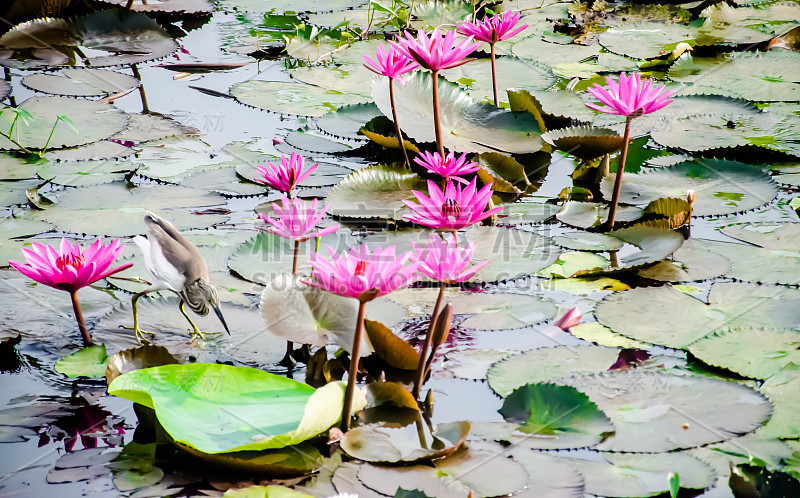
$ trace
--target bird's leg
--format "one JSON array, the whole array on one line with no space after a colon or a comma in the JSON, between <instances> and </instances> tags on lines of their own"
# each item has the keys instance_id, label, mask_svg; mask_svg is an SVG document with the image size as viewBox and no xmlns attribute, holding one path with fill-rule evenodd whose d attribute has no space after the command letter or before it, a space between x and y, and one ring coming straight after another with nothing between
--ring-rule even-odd
<instances>
[{"instance_id":1,"label":"bird's leg","mask_svg":"<svg viewBox=\"0 0 800 498\"><path fill-rule=\"evenodd\" d=\"M156 334L153 332L144 331L139 328L138 320L138 316L137 303L139 298L146 294L146 292L141 292L133 295L132 300L132 306L134 323L133 327L129 327L123 326L122 328L126 329L130 329L134 330L137 341L141 344L148 344L151 342L143 336L146 334L153 336Z\"/></svg>"},{"instance_id":2,"label":"bird's leg","mask_svg":"<svg viewBox=\"0 0 800 498\"><path fill-rule=\"evenodd\" d=\"M179 309L183 315L191 325L193 329L191 333L192 336L198 336L202 340L206 340L204 333L200 330L186 312L184 308L184 302L185 301L181 300L179 305Z\"/></svg>"},{"instance_id":3,"label":"bird's leg","mask_svg":"<svg viewBox=\"0 0 800 498\"><path fill-rule=\"evenodd\" d=\"M283 366L289 369L293 369L296 363L293 357L293 344L291 341L287 341L287 347L286 352L283 358L278 363L279 366Z\"/></svg>"}]
</instances>

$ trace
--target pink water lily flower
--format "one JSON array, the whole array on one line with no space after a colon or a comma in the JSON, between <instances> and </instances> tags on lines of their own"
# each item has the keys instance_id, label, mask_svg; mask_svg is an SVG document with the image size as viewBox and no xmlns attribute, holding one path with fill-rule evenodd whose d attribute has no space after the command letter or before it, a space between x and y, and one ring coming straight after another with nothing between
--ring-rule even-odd
<instances>
[{"instance_id":1,"label":"pink water lily flower","mask_svg":"<svg viewBox=\"0 0 800 498\"><path fill-rule=\"evenodd\" d=\"M428 180L428 195L416 191L412 191L418 202L408 201L402 201L414 213L403 215L407 219L418 224L435 228L450 230L458 230L471 225L491 216L502 209L502 206L486 210L487 205L491 198L493 192L491 184L486 185L478 192L475 178L466 186L457 185L448 180L444 193L434 182Z\"/></svg>"},{"instance_id":2,"label":"pink water lily flower","mask_svg":"<svg viewBox=\"0 0 800 498\"><path fill-rule=\"evenodd\" d=\"M412 242L415 252L412 256L412 260L419 262L419 272L436 281L449 284L466 281L473 277L476 272L488 264L489 260L481 262L469 267L470 262L474 252L474 243L470 242L466 247L459 247L457 241L454 237L448 237L444 240L436 234L431 234L428 242L420 246Z\"/></svg>"},{"instance_id":3,"label":"pink water lily flower","mask_svg":"<svg viewBox=\"0 0 800 498\"><path fill-rule=\"evenodd\" d=\"M72 300L74 313L85 343L91 345L91 338L85 324L77 297L78 290L95 282L131 267L132 263L124 264L110 270L108 269L124 249L119 238L106 245L98 239L83 251L77 242L74 246L63 237L58 251L50 245L44 245L33 242L30 249L22 248L27 264L9 260L9 265L36 282L61 290L69 292Z\"/></svg>"},{"instance_id":4,"label":"pink water lily flower","mask_svg":"<svg viewBox=\"0 0 800 498\"><path fill-rule=\"evenodd\" d=\"M280 166L276 166L268 162L268 167L257 165L257 172L264 178L255 180L266 184L275 189L288 194L295 187L314 172L317 168L318 164L313 165L304 171L304 160L303 156L293 152L288 160L283 154Z\"/></svg>"},{"instance_id":5,"label":"pink water lily flower","mask_svg":"<svg viewBox=\"0 0 800 498\"><path fill-rule=\"evenodd\" d=\"M567 331L571 328L577 325L581 322L582 315L581 311L577 308L572 308L565 313L562 317L558 319L554 325L562 330Z\"/></svg>"},{"instance_id":6,"label":"pink water lily flower","mask_svg":"<svg viewBox=\"0 0 800 498\"><path fill-rule=\"evenodd\" d=\"M58 252L51 246L37 243L33 243L30 249L23 248L22 252L25 257L27 264L9 260L9 264L23 274L39 283L61 290L69 292L74 292L101 279L131 267L132 263L125 264L110 270L108 268L122 252L123 248L118 238L106 246L98 239L83 252L78 242L73 246L63 237Z\"/></svg>"},{"instance_id":7,"label":"pink water lily flower","mask_svg":"<svg viewBox=\"0 0 800 498\"><path fill-rule=\"evenodd\" d=\"M387 294L397 289L405 287L416 281L416 274L419 263L412 262L407 266L403 266L410 260L411 250L396 257L394 245L382 249L379 245L371 252L365 243L357 248L353 247L349 251L338 254L330 247L330 260L316 253L311 254L309 261L314 279L305 283L345 297L360 298L367 291L375 289L377 293L372 298Z\"/></svg>"},{"instance_id":8,"label":"pink water lily flower","mask_svg":"<svg viewBox=\"0 0 800 498\"><path fill-rule=\"evenodd\" d=\"M465 35L471 36L476 40L493 44L499 41L507 40L526 29L529 25L515 26L519 23L520 17L519 12L508 12L501 14L496 14L492 17L487 16L482 20L474 23L470 22L464 22L458 27L458 31Z\"/></svg>"},{"instance_id":9,"label":"pink water lily flower","mask_svg":"<svg viewBox=\"0 0 800 498\"><path fill-rule=\"evenodd\" d=\"M317 199L313 199L310 203L297 198L291 198L284 196L280 201L280 205L276 203L272 205L276 214L274 218L259 213L259 217L268 225L265 231L298 241L303 241L311 238L320 237L333 232L340 228L338 224L318 230L316 226L326 214L328 206L324 205L321 210L317 211Z\"/></svg>"},{"instance_id":10,"label":"pink water lily flower","mask_svg":"<svg viewBox=\"0 0 800 498\"><path fill-rule=\"evenodd\" d=\"M653 89L653 80L649 79L642 81L639 73L627 76L623 71L620 75L618 83L606 76L608 90L597 84L592 88L587 89L590 93L608 107L587 103L585 105L600 112L633 117L657 111L673 101L669 99L673 92L665 91L666 84Z\"/></svg>"},{"instance_id":11,"label":"pink water lily flower","mask_svg":"<svg viewBox=\"0 0 800 498\"><path fill-rule=\"evenodd\" d=\"M417 62L422 68L433 71L439 71L459 66L469 61L465 58L480 46L480 42L473 42L471 36L457 43L457 31L451 31L443 36L437 27L428 37L423 30L419 30L416 39L409 32L404 32L405 37L398 37L398 41L388 41L391 45L408 58Z\"/></svg>"},{"instance_id":12,"label":"pink water lily flower","mask_svg":"<svg viewBox=\"0 0 800 498\"><path fill-rule=\"evenodd\" d=\"M425 168L430 173L439 175L443 177L447 180L451 179L464 184L469 183L460 176L476 172L479 168L478 163L472 162L467 162L466 152L457 158L452 151L443 158L438 152L431 153L424 150L414 161L421 166Z\"/></svg>"},{"instance_id":13,"label":"pink water lily flower","mask_svg":"<svg viewBox=\"0 0 800 498\"><path fill-rule=\"evenodd\" d=\"M418 67L418 64L390 45L387 52L384 45L380 44L377 49L376 56L377 62L366 56L362 56L365 61L364 67L375 73L397 81L403 86L407 85L402 75L407 73Z\"/></svg>"}]
</instances>

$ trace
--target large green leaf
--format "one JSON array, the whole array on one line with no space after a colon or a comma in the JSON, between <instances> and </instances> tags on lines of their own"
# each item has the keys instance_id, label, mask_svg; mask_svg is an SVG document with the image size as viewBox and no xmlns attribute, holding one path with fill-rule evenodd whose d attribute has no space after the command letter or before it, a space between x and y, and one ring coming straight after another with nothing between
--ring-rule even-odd
<instances>
[{"instance_id":1,"label":"large green leaf","mask_svg":"<svg viewBox=\"0 0 800 498\"><path fill-rule=\"evenodd\" d=\"M797 393L800 386L800 365L793 363L789 363L782 370L771 377L761 386L760 390L773 403L774 411L770 420L755 434L769 438L800 438L800 421L796 415L800 409L800 397Z\"/></svg>"},{"instance_id":2,"label":"large green leaf","mask_svg":"<svg viewBox=\"0 0 800 498\"><path fill-rule=\"evenodd\" d=\"M185 365L168 365L132 371L116 378L109 387L109 393L153 408L162 426L175 440L206 453L220 453L281 448L315 437L337 423L340 419L344 394L344 384L340 382L331 383L317 390L305 384L253 368L196 363ZM363 407L366 401L357 391L354 406L358 408Z\"/></svg>"},{"instance_id":3,"label":"large green leaf","mask_svg":"<svg viewBox=\"0 0 800 498\"><path fill-rule=\"evenodd\" d=\"M510 88L529 90L543 90L552 86L556 79L546 66L533 64L511 57L498 57L496 61L496 69L498 77L498 96L500 103L508 103L508 96L506 90ZM493 103L493 94L491 64L491 59L478 59L467 64L441 72L443 76L450 81L466 86L469 94L475 101Z\"/></svg>"},{"instance_id":4,"label":"large green leaf","mask_svg":"<svg viewBox=\"0 0 800 498\"><path fill-rule=\"evenodd\" d=\"M235 84L231 89L231 94L242 104L282 114L291 114L303 116L321 116L330 111L345 105L355 104L367 101L366 97L350 93L344 93L313 85L289 82L251 80Z\"/></svg>"},{"instance_id":5,"label":"large green leaf","mask_svg":"<svg viewBox=\"0 0 800 498\"><path fill-rule=\"evenodd\" d=\"M699 35L696 27L679 24L670 24L659 22L643 22L641 23L626 23L619 27L613 27L602 33L599 38L600 44L609 51L620 55L624 55L638 59L650 59L664 55L673 50L678 43L687 42L693 45L695 38Z\"/></svg>"},{"instance_id":6,"label":"large green leaf","mask_svg":"<svg viewBox=\"0 0 800 498\"><path fill-rule=\"evenodd\" d=\"M317 120L317 124L318 128L326 133L339 137L354 139L364 139L363 135L359 134L359 130L366 125L369 121L378 116L383 115L374 103L364 103L344 106L334 111L328 112Z\"/></svg>"},{"instance_id":7,"label":"large green leaf","mask_svg":"<svg viewBox=\"0 0 800 498\"><path fill-rule=\"evenodd\" d=\"M759 327L745 327L720 331L705 337L691 344L688 349L695 357L708 364L730 370L749 378L767 379L789 363L800 364L800 332L794 330L774 329Z\"/></svg>"},{"instance_id":8,"label":"large green leaf","mask_svg":"<svg viewBox=\"0 0 800 498\"><path fill-rule=\"evenodd\" d=\"M623 203L642 205L663 197L685 197L688 189L695 190L696 199L693 205L693 216L732 214L745 211L764 205L777 196L777 186L765 173L758 168L734 161L715 159L697 159L643 173L623 175L619 201ZM610 200L616 175L612 173L603 179L600 186L604 196Z\"/></svg>"},{"instance_id":9,"label":"large green leaf","mask_svg":"<svg viewBox=\"0 0 800 498\"><path fill-rule=\"evenodd\" d=\"M728 274L732 268L731 261L726 257L705 248L694 239L689 239L671 257L660 262L653 266L638 271L638 276L664 282L683 282L707 280Z\"/></svg>"},{"instance_id":10,"label":"large green leaf","mask_svg":"<svg viewBox=\"0 0 800 498\"><path fill-rule=\"evenodd\" d=\"M568 201L563 203L555 218L568 225L580 228L587 228L600 226L608 219L609 205L593 202ZM615 220L616 222L633 221L639 219L643 214L642 208L630 206L619 206L617 210Z\"/></svg>"},{"instance_id":11,"label":"large green leaf","mask_svg":"<svg viewBox=\"0 0 800 498\"><path fill-rule=\"evenodd\" d=\"M542 147L539 128L533 116L526 113L517 113L497 108L489 104L478 104L456 85L439 78L439 91L440 117L443 145L447 150L474 152L484 152L501 151L515 153L527 153L539 151ZM435 142L432 101L433 80L429 72L415 72L408 79L405 87L399 86L395 88L395 102L403 104L396 107L398 119L408 135L418 141ZM381 78L375 78L372 85L372 96L377 106L386 117L392 116L388 87Z\"/></svg>"},{"instance_id":12,"label":"large green leaf","mask_svg":"<svg viewBox=\"0 0 800 498\"><path fill-rule=\"evenodd\" d=\"M105 346L101 344L99 345L93 345L82 349L70 355L63 358L56 363L55 370L69 377L101 377L105 375L108 362L108 357Z\"/></svg>"},{"instance_id":13,"label":"large green leaf","mask_svg":"<svg viewBox=\"0 0 800 498\"><path fill-rule=\"evenodd\" d=\"M51 180L52 184L78 187L90 186L124 180L125 176L135 169L134 163L127 161L100 161L53 162L48 162L38 167L36 171L41 178Z\"/></svg>"},{"instance_id":14,"label":"large green leaf","mask_svg":"<svg viewBox=\"0 0 800 498\"><path fill-rule=\"evenodd\" d=\"M35 73L24 78L22 82L23 85L34 90L56 95L89 97L94 96L102 96L136 88L139 84L139 80L135 77L109 70L78 68L62 69L63 76L41 73Z\"/></svg>"},{"instance_id":15,"label":"large green leaf","mask_svg":"<svg viewBox=\"0 0 800 498\"><path fill-rule=\"evenodd\" d=\"M770 403L755 390L740 384L704 377L694 377L667 372L663 373L632 370L608 373L590 377L578 376L561 380L559 384L573 385L587 395L612 421L616 429L615 434L597 445L597 449L624 452L663 452L700 446L751 432L761 426L769 417L772 411Z\"/></svg>"},{"instance_id":16,"label":"large green leaf","mask_svg":"<svg viewBox=\"0 0 800 498\"><path fill-rule=\"evenodd\" d=\"M712 284L707 304L670 286L632 289L624 292L613 293L602 300L595 309L595 316L600 323L623 335L641 341L678 348L682 348L716 330L726 327L762 326L780 328L795 328L800 321L800 291L774 286L719 282Z\"/></svg>"},{"instance_id":17,"label":"large green leaf","mask_svg":"<svg viewBox=\"0 0 800 498\"><path fill-rule=\"evenodd\" d=\"M800 262L795 248L785 250L762 247L756 245L698 239L697 244L700 248L722 255L732 263L732 268L726 275L746 282L794 285L800 284L797 274L800 269Z\"/></svg>"}]
</instances>

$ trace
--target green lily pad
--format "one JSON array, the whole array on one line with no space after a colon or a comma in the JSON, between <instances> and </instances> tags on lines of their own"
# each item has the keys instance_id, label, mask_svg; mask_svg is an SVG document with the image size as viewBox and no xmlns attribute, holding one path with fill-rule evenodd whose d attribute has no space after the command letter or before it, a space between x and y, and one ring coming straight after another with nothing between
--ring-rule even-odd
<instances>
[{"instance_id":1,"label":"green lily pad","mask_svg":"<svg viewBox=\"0 0 800 498\"><path fill-rule=\"evenodd\" d=\"M567 201L561 207L559 211L556 215L557 219L565 224L579 228L587 228L601 226L608 218L609 205L592 202ZM616 222L634 221L642 217L643 213L641 208L630 206L618 206L615 218Z\"/></svg>"},{"instance_id":2,"label":"green lily pad","mask_svg":"<svg viewBox=\"0 0 800 498\"><path fill-rule=\"evenodd\" d=\"M170 182L176 182L187 176L196 172L222 168L231 165L226 162L233 158L224 153L218 153L199 137L185 137L175 136L142 144L141 150L134 162L140 166L136 173L147 178Z\"/></svg>"},{"instance_id":3,"label":"green lily pad","mask_svg":"<svg viewBox=\"0 0 800 498\"><path fill-rule=\"evenodd\" d=\"M27 76L22 81L23 85L33 90L56 95L89 97L106 95L136 88L139 84L139 80L135 77L108 70L80 68L62 69L63 77L52 74L38 73Z\"/></svg>"},{"instance_id":4,"label":"green lily pad","mask_svg":"<svg viewBox=\"0 0 800 498\"><path fill-rule=\"evenodd\" d=\"M507 351L487 350L464 350L447 353L445 359L442 365L445 371L452 373L455 377L472 380L485 380L490 367L495 363L507 357L511 354Z\"/></svg>"},{"instance_id":5,"label":"green lily pad","mask_svg":"<svg viewBox=\"0 0 800 498\"><path fill-rule=\"evenodd\" d=\"M800 364L800 333L795 330L773 329L758 327L745 327L719 331L695 342L689 346L689 350L695 357L708 364L730 370L749 378L766 379L779 371L789 363Z\"/></svg>"},{"instance_id":6,"label":"green lily pad","mask_svg":"<svg viewBox=\"0 0 800 498\"><path fill-rule=\"evenodd\" d=\"M800 132L796 131L800 123L800 117L792 115L784 115L767 111L756 115L734 116L695 116L674 121L653 132L652 136L655 141L669 147L678 147L690 151L705 151L738 147L756 154L762 153L765 149L800 157Z\"/></svg>"},{"instance_id":7,"label":"green lily pad","mask_svg":"<svg viewBox=\"0 0 800 498\"><path fill-rule=\"evenodd\" d=\"M619 27L613 27L602 33L599 38L600 44L610 52L631 57L637 59L651 59L664 55L673 50L678 43L685 42L694 45L694 40L699 34L696 27L679 24L673 24L658 22L644 22L640 23L626 23Z\"/></svg>"},{"instance_id":8,"label":"green lily pad","mask_svg":"<svg viewBox=\"0 0 800 498\"><path fill-rule=\"evenodd\" d=\"M194 214L190 209L194 209L222 204L223 200L221 196L186 188L165 185L130 188L123 182L115 182L86 189L70 189L58 193L55 208L30 213L30 219L47 221L57 225L63 230L69 232L113 236L123 236L143 233L145 229L143 219L146 211L158 206L158 213L172 223L179 229L204 228L224 221L227 217L223 215L211 214Z\"/></svg>"},{"instance_id":9,"label":"green lily pad","mask_svg":"<svg viewBox=\"0 0 800 498\"><path fill-rule=\"evenodd\" d=\"M310 498L312 496L283 486L273 485L266 486L260 485L247 486L249 487L228 490L223 494L223 498Z\"/></svg>"},{"instance_id":10,"label":"green lily pad","mask_svg":"<svg viewBox=\"0 0 800 498\"><path fill-rule=\"evenodd\" d=\"M568 232L562 235L553 236L553 242L563 248L575 251L591 251L595 252L614 251L621 249L624 244L620 239L605 234L579 231L580 232Z\"/></svg>"},{"instance_id":11,"label":"green lily pad","mask_svg":"<svg viewBox=\"0 0 800 498\"><path fill-rule=\"evenodd\" d=\"M664 282L683 282L707 280L728 274L733 267L729 259L715 252L705 249L693 239L689 239L674 253L670 259L666 259L653 266L638 271L638 276Z\"/></svg>"},{"instance_id":12,"label":"green lily pad","mask_svg":"<svg viewBox=\"0 0 800 498\"><path fill-rule=\"evenodd\" d=\"M695 190L696 198L693 207L693 216L724 215L742 212L764 205L776 197L777 187L770 177L758 168L734 161L718 159L698 159L643 173L627 174L623 176L619 202L630 204L642 205L663 197L685 198L687 189ZM604 196L610 200L616 173L606 176L602 181L600 187Z\"/></svg>"},{"instance_id":13,"label":"green lily pad","mask_svg":"<svg viewBox=\"0 0 800 498\"><path fill-rule=\"evenodd\" d=\"M258 195L266 193L264 187L242 180L237 173L237 168L233 166L216 169L196 172L189 175L180 181L181 186L187 187L199 190L207 190L220 193L224 195L233 197Z\"/></svg>"},{"instance_id":14,"label":"green lily pad","mask_svg":"<svg viewBox=\"0 0 800 498\"><path fill-rule=\"evenodd\" d=\"M551 131L542 135L542 139L558 149L583 159L591 159L615 152L622 147L622 138L612 130L587 126L575 126Z\"/></svg>"},{"instance_id":15,"label":"green lily pad","mask_svg":"<svg viewBox=\"0 0 800 498\"><path fill-rule=\"evenodd\" d=\"M590 46L575 44L568 44L564 45L556 43L547 42L536 36L531 36L518 41L512 46L511 50L515 56L525 59L541 62L550 66L562 63L579 62L587 58L595 55L599 53L600 47L596 45Z\"/></svg>"},{"instance_id":16,"label":"green lily pad","mask_svg":"<svg viewBox=\"0 0 800 498\"><path fill-rule=\"evenodd\" d=\"M10 218L0 219L0 229L5 237L0 238L0 267L8 266L8 260L25 261L20 249L30 244L31 240L21 239L15 239L15 237L26 237L52 230L53 226L47 222Z\"/></svg>"},{"instance_id":17,"label":"green lily pad","mask_svg":"<svg viewBox=\"0 0 800 498\"><path fill-rule=\"evenodd\" d=\"M69 20L51 18L39 19L19 24L0 37L0 65L20 69L33 69L57 66L91 66L92 68L135 64L164 57L178 49L178 45L156 21L148 18L145 14L111 10L103 10Z\"/></svg>"},{"instance_id":18,"label":"green lily pad","mask_svg":"<svg viewBox=\"0 0 800 498\"><path fill-rule=\"evenodd\" d=\"M474 152L493 152L497 150L514 153L527 153L539 151L542 147L539 128L533 116L526 113L517 113L497 108L489 104L478 104L456 85L440 78L439 85L440 118L443 145L447 150ZM399 122L406 127L405 133L418 141L435 142L431 101L433 82L430 73L417 71L408 77L406 87L399 86L395 88L395 100L404 103L396 108ZM372 83L372 97L383 114L388 117L392 115L388 89L377 77ZM402 123L414 123L408 127Z\"/></svg>"},{"instance_id":19,"label":"green lily pad","mask_svg":"<svg viewBox=\"0 0 800 498\"><path fill-rule=\"evenodd\" d=\"M577 457L567 457L568 461L572 462L583 475L585 480L585 491L594 495L623 498L635 498L666 494L670 489L669 474L674 473L680 475L680 487L690 489L702 489L710 487L714 482L715 473L710 466L686 453L682 452L651 454L624 454L600 452L600 460Z\"/></svg>"},{"instance_id":20,"label":"green lily pad","mask_svg":"<svg viewBox=\"0 0 800 498\"><path fill-rule=\"evenodd\" d=\"M522 201L503 205L503 210L497 213L498 223L502 225L520 225L544 222L555 216L560 209L559 205L536 202L528 202Z\"/></svg>"},{"instance_id":21,"label":"green lily pad","mask_svg":"<svg viewBox=\"0 0 800 498\"><path fill-rule=\"evenodd\" d=\"M375 117L383 115L374 103L361 103L342 107L333 112L329 112L317 120L317 127L326 133L338 137L354 139L361 139L365 138L363 135L359 134L359 130Z\"/></svg>"},{"instance_id":22,"label":"green lily pad","mask_svg":"<svg viewBox=\"0 0 800 498\"><path fill-rule=\"evenodd\" d=\"M391 463L401 462L408 463L418 463L453 454L463 443L469 432L470 422L454 422L442 424L433 429L424 424L413 424L397 427L393 424L373 424L361 426L348 431L341 440L341 447L351 457L370 462Z\"/></svg>"},{"instance_id":23,"label":"green lily pad","mask_svg":"<svg viewBox=\"0 0 800 498\"><path fill-rule=\"evenodd\" d=\"M402 467L381 467L363 464L356 472L358 480L370 489L382 495L394 496L400 487L420 490L426 495L446 498L463 497L471 491L476 498L511 494L523 488L528 480L528 475L523 466L510 459L498 458L491 452L464 448L450 457L436 460L429 466L418 465ZM496 478L503 475L501 480Z\"/></svg>"},{"instance_id":24,"label":"green lily pad","mask_svg":"<svg viewBox=\"0 0 800 498\"><path fill-rule=\"evenodd\" d=\"M355 104L367 101L366 97L357 94L343 93L331 90L318 86L289 82L251 80L236 84L231 89L231 94L242 104L282 114L318 117L345 105Z\"/></svg>"},{"instance_id":25,"label":"green lily pad","mask_svg":"<svg viewBox=\"0 0 800 498\"><path fill-rule=\"evenodd\" d=\"M100 344L86 347L59 360L55 365L55 370L69 377L101 377L105 375L108 361L105 345Z\"/></svg>"},{"instance_id":26,"label":"green lily pad","mask_svg":"<svg viewBox=\"0 0 800 498\"><path fill-rule=\"evenodd\" d=\"M669 69L670 79L689 86L689 91L696 93L713 93L755 101L796 101L800 99L800 54L791 51L774 50L763 53L736 52L722 57L708 58L689 58L678 62Z\"/></svg>"},{"instance_id":27,"label":"green lily pad","mask_svg":"<svg viewBox=\"0 0 800 498\"><path fill-rule=\"evenodd\" d=\"M463 21L470 20L473 13L473 7L460 0L427 0L412 4L411 13L414 19L411 24L415 29L432 29L441 26L442 30L452 29Z\"/></svg>"},{"instance_id":28,"label":"green lily pad","mask_svg":"<svg viewBox=\"0 0 800 498\"><path fill-rule=\"evenodd\" d=\"M752 44L767 41L777 34L783 34L795 27L800 26L800 7L792 2L783 2L779 1L764 5L742 6L733 7L727 4L723 5L719 4L712 5L703 10L701 15L704 19L703 26L699 29L703 36L700 40L707 36L713 38L724 38L727 43Z\"/></svg>"},{"instance_id":29,"label":"green lily pad","mask_svg":"<svg viewBox=\"0 0 800 498\"><path fill-rule=\"evenodd\" d=\"M109 104L88 100L79 100L63 97L38 97L34 96L20 104L17 110L27 112L29 116L18 117L7 107L0 109L0 131L13 137L16 142L28 149L54 149L91 143L107 138L125 128L128 122L125 114ZM0 148L6 150L19 150L19 147L4 137L0 137ZM70 124L58 121L59 116L68 117Z\"/></svg>"},{"instance_id":30,"label":"green lily pad","mask_svg":"<svg viewBox=\"0 0 800 498\"><path fill-rule=\"evenodd\" d=\"M369 166L350 174L332 188L326 199L329 206L329 213L336 217L363 219L386 218L398 221L403 220L403 215L410 212L401 201L414 198L412 190L427 192L427 185L424 180L401 164L381 165Z\"/></svg>"},{"instance_id":31,"label":"green lily pad","mask_svg":"<svg viewBox=\"0 0 800 498\"><path fill-rule=\"evenodd\" d=\"M795 249L777 249L755 245L707 240L698 240L697 244L703 249L722 255L731 261L732 268L726 275L746 282L797 285L798 281L795 272L800 266Z\"/></svg>"},{"instance_id":32,"label":"green lily pad","mask_svg":"<svg viewBox=\"0 0 800 498\"><path fill-rule=\"evenodd\" d=\"M157 116L153 114L130 113L129 118L128 125L125 129L114 135L110 138L121 141L144 142L164 139L175 136L184 135L199 135L200 131L195 128L183 125L174 119L170 119L164 116Z\"/></svg>"},{"instance_id":33,"label":"green lily pad","mask_svg":"<svg viewBox=\"0 0 800 498\"><path fill-rule=\"evenodd\" d=\"M589 122L594 118L594 113L586 107L580 96L568 91L549 91L508 89L510 108L515 111L526 111L534 116L541 127L550 128L552 133L557 133L554 129L570 126L574 121ZM590 149L584 148L584 152Z\"/></svg>"},{"instance_id":34,"label":"green lily pad","mask_svg":"<svg viewBox=\"0 0 800 498\"><path fill-rule=\"evenodd\" d=\"M508 395L499 411L506 421L517 425L512 436L504 440L529 448L549 447L554 448L567 448L567 442L592 446L614 432L614 426L606 415L584 394L573 387L544 383L532 383L518 388ZM543 446L539 446L542 440L550 440ZM513 436L520 433L524 436L520 438Z\"/></svg>"},{"instance_id":35,"label":"green lily pad","mask_svg":"<svg viewBox=\"0 0 800 498\"><path fill-rule=\"evenodd\" d=\"M113 136L107 140L103 140L80 146L64 148L46 152L43 157L50 161L76 161L99 160L121 159L135 154L136 149L109 140L114 137ZM134 115L129 115L129 127L130 125L130 116Z\"/></svg>"},{"instance_id":36,"label":"green lily pad","mask_svg":"<svg viewBox=\"0 0 800 498\"><path fill-rule=\"evenodd\" d=\"M616 433L597 445L596 449L623 452L663 452L705 445L748 433L760 427L769 417L772 411L770 403L756 391L744 385L705 377L680 376L671 372L663 373L634 370L607 373L591 377L581 376L564 379L558 383L576 386L592 400L611 420L616 428ZM704 401L712 398L716 401L712 405Z\"/></svg>"},{"instance_id":37,"label":"green lily pad","mask_svg":"<svg viewBox=\"0 0 800 498\"><path fill-rule=\"evenodd\" d=\"M608 260L604 257L590 252L566 252L561 254L557 260L551 265L541 270L537 275L554 279L561 278L570 278L574 276L606 270L609 264Z\"/></svg>"},{"instance_id":38,"label":"green lily pad","mask_svg":"<svg viewBox=\"0 0 800 498\"><path fill-rule=\"evenodd\" d=\"M331 383L317 390L305 384L253 368L195 363L186 365L168 365L129 372L115 379L109 387L109 394L119 396L154 409L161 425L175 440L206 453L221 453L282 448L315 437L337 423L340 419L344 393L344 384L340 382ZM367 401L356 392L355 407L363 407Z\"/></svg>"},{"instance_id":39,"label":"green lily pad","mask_svg":"<svg viewBox=\"0 0 800 498\"><path fill-rule=\"evenodd\" d=\"M226 9L256 13L280 14L289 13L297 13L340 10L358 7L364 4L365 0L332 0L323 4L308 0L273 0L266 4L259 0L219 0L218 3L222 8Z\"/></svg>"},{"instance_id":40,"label":"green lily pad","mask_svg":"<svg viewBox=\"0 0 800 498\"><path fill-rule=\"evenodd\" d=\"M789 363L780 371L767 380L760 388L761 393L765 395L774 406L774 411L769 421L755 433L759 436L769 438L797 438L800 434L800 425L798 421L797 414L800 407L800 399L797 395L797 390L800 385L800 365L793 363Z\"/></svg>"},{"instance_id":41,"label":"green lily pad","mask_svg":"<svg viewBox=\"0 0 800 498\"><path fill-rule=\"evenodd\" d=\"M125 180L126 175L135 169L133 163L126 161L81 161L77 162L64 162L58 163L48 162L36 168L36 172L41 178L51 180L52 184L78 187L85 187Z\"/></svg>"},{"instance_id":42,"label":"green lily pad","mask_svg":"<svg viewBox=\"0 0 800 498\"><path fill-rule=\"evenodd\" d=\"M588 295L595 292L628 290L629 286L619 280L602 276L590 275L591 276L563 279L559 279L537 282L539 287L558 292L564 292L577 295Z\"/></svg>"},{"instance_id":43,"label":"green lily pad","mask_svg":"<svg viewBox=\"0 0 800 498\"><path fill-rule=\"evenodd\" d=\"M779 328L794 328L800 320L800 308L794 308L800 301L800 290L740 283L713 283L711 288L707 304L670 286L650 288L637 288L608 295L595 307L595 317L602 324L623 335L640 341L677 348L683 348L692 343L723 327L736 327L759 326ZM642 320L641 316L646 316L648 320Z\"/></svg>"},{"instance_id":44,"label":"green lily pad","mask_svg":"<svg viewBox=\"0 0 800 498\"><path fill-rule=\"evenodd\" d=\"M506 90L510 88L526 90L543 90L552 86L557 79L546 66L534 64L512 57L497 57L496 64L498 91L498 97L501 104L509 102ZM491 64L491 59L479 59L455 68L442 71L441 75L451 82L458 83L466 87L468 93L475 101L493 103L493 94Z\"/></svg>"},{"instance_id":45,"label":"green lily pad","mask_svg":"<svg viewBox=\"0 0 800 498\"><path fill-rule=\"evenodd\" d=\"M108 358L107 363L107 367L104 373L108 385L117 377L129 371L169 364L178 364L179 362L165 346L143 345L137 347L124 350L117 353Z\"/></svg>"},{"instance_id":46,"label":"green lily pad","mask_svg":"<svg viewBox=\"0 0 800 498\"><path fill-rule=\"evenodd\" d=\"M211 13L214 9L213 4L207 0L172 0L162 3L151 3L146 0L142 0L130 2L129 0L102 0L106 3L110 3L122 7L126 7L135 12L145 12L175 14L194 14Z\"/></svg>"},{"instance_id":47,"label":"green lily pad","mask_svg":"<svg viewBox=\"0 0 800 498\"><path fill-rule=\"evenodd\" d=\"M585 322L569 328L569 333L577 338L592 342L598 345L615 348L642 349L647 349L648 345L644 343L630 339L615 333L612 330L598 322Z\"/></svg>"},{"instance_id":48,"label":"green lily pad","mask_svg":"<svg viewBox=\"0 0 800 498\"><path fill-rule=\"evenodd\" d=\"M14 155L14 153L0 153L0 179L10 181L31 179L36 177L36 169L44 162L40 160L34 160Z\"/></svg>"}]
</instances>

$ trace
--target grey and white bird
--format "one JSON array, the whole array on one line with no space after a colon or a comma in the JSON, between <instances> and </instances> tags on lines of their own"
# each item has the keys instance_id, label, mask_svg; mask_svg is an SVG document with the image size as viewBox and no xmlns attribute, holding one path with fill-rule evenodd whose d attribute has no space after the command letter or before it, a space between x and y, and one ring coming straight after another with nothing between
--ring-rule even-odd
<instances>
[{"instance_id":1,"label":"grey and white bird","mask_svg":"<svg viewBox=\"0 0 800 498\"><path fill-rule=\"evenodd\" d=\"M192 335L205 339L204 335L184 310L185 304L194 312L201 316L207 315L212 308L229 335L230 332L219 307L220 303L216 288L210 283L207 263L194 245L185 238L172 224L149 211L144 218L148 237L137 236L133 240L143 253L145 266L153 279L153 283L144 291L134 294L132 301L134 324L133 329L140 344L149 342L143 334L155 334L141 330L138 323L137 304L138 299L148 293L164 290L174 291L180 298L179 309L192 327Z\"/></svg>"}]
</instances>

